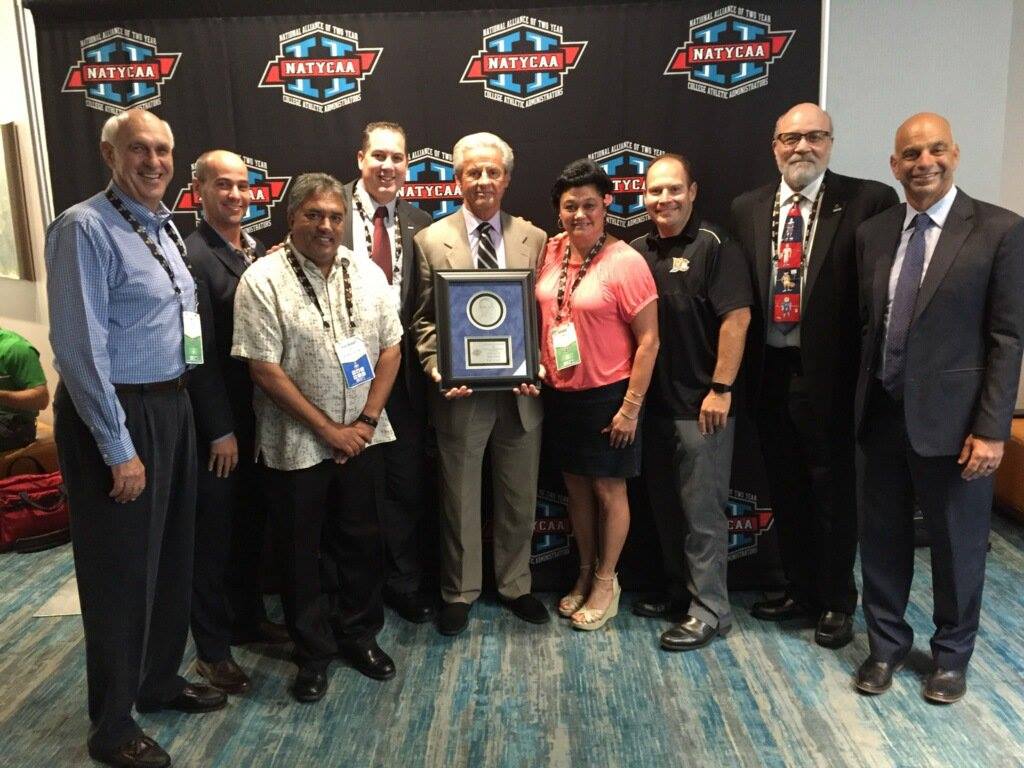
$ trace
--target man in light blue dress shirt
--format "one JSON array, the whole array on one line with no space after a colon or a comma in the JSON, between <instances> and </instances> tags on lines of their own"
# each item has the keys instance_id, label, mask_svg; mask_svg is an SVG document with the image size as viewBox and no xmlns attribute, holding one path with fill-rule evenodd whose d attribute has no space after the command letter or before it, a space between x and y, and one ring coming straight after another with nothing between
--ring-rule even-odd
<instances>
[{"instance_id":1,"label":"man in light blue dress shirt","mask_svg":"<svg viewBox=\"0 0 1024 768\"><path fill-rule=\"evenodd\" d=\"M61 213L48 229L45 250L52 347L61 380L55 399L55 434L71 512L71 532L86 643L90 757L112 766L169 766L170 758L131 718L132 704L142 713L170 709L197 713L223 707L225 695L206 686L191 685L178 675L188 631L196 483L196 452L192 410L184 385L190 365L199 362L185 332L197 323L195 286L187 265L184 246L162 198L173 174L173 138L169 125L145 110L132 110L110 118L102 129L101 152L113 175L107 189Z\"/></svg>"}]
</instances>

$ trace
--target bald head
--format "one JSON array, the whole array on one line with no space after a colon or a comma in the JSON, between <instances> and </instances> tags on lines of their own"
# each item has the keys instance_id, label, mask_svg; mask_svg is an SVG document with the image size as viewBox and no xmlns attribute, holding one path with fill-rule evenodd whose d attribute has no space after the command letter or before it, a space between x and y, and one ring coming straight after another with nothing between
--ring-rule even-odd
<instances>
[{"instance_id":1,"label":"bald head","mask_svg":"<svg viewBox=\"0 0 1024 768\"><path fill-rule=\"evenodd\" d=\"M772 145L777 165L789 187L798 192L825 172L829 162L832 146L832 121L828 114L814 103L800 103L791 108L776 121Z\"/></svg>"},{"instance_id":2,"label":"bald head","mask_svg":"<svg viewBox=\"0 0 1024 768\"><path fill-rule=\"evenodd\" d=\"M204 218L225 240L238 247L240 243L240 228L252 199L248 167L238 154L225 150L219 149L205 152L196 160L192 189L194 198L201 204Z\"/></svg>"},{"instance_id":3,"label":"bald head","mask_svg":"<svg viewBox=\"0 0 1024 768\"><path fill-rule=\"evenodd\" d=\"M218 149L205 152L196 160L193 174L194 178L202 182L207 180L212 175L216 175L217 170L224 168L243 169L247 168L241 156L228 150Z\"/></svg>"},{"instance_id":4,"label":"bald head","mask_svg":"<svg viewBox=\"0 0 1024 768\"><path fill-rule=\"evenodd\" d=\"M890 163L894 175L904 188L908 204L918 211L925 211L945 196L953 186L955 173L959 160L959 147L954 141L951 126L945 118L935 113L924 112L913 115L902 123L897 130L894 143L894 150Z\"/></svg>"}]
</instances>

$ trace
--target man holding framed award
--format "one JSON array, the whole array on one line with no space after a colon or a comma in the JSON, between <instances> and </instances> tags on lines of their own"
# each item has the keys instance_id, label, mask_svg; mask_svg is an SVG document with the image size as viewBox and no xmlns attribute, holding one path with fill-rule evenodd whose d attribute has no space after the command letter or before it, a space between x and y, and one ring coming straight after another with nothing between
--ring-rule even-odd
<instances>
[{"instance_id":1,"label":"man holding framed award","mask_svg":"<svg viewBox=\"0 0 1024 768\"><path fill-rule=\"evenodd\" d=\"M463 364L493 365L508 363L515 375L521 365L527 376L501 390L474 390L465 383L430 393L429 410L437 435L441 476L441 591L444 604L438 621L441 634L456 635L466 629L470 608L482 590L482 551L480 514L482 457L490 443L494 493L494 564L499 595L517 617L532 623L546 623L550 617L545 607L531 593L529 558L535 517L537 477L541 440L542 410L537 387L527 381L536 363L536 350L514 341L529 338L525 325L536 323L532 303L525 312L513 299L518 293L507 272L495 272L491 281L484 270L521 270L532 276L547 239L544 231L500 209L513 169L513 151L502 139L488 132L464 136L453 147L454 170L463 195L463 209L417 233L415 241L418 268L417 307L412 327L421 366L436 383L443 380L438 368L438 326L463 313L478 332L463 333L462 344L478 339L461 359ZM452 309L444 319L436 317L434 279L439 270L477 270L487 286L461 294L460 287L473 281L448 284L448 302L461 302L464 313ZM503 347L501 330L515 311L525 326L505 335L515 337L509 348Z\"/></svg>"}]
</instances>

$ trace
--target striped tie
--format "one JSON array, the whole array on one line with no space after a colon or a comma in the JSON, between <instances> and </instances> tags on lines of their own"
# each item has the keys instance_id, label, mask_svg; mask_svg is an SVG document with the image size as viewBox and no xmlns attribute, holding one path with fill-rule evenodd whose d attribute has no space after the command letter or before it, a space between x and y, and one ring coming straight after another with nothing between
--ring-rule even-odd
<instances>
[{"instance_id":1,"label":"striped tie","mask_svg":"<svg viewBox=\"0 0 1024 768\"><path fill-rule=\"evenodd\" d=\"M494 269L498 268L498 261L494 245L491 239L490 233L492 230L490 223L485 221L479 224L477 231L479 236L479 240L477 248L477 269Z\"/></svg>"}]
</instances>

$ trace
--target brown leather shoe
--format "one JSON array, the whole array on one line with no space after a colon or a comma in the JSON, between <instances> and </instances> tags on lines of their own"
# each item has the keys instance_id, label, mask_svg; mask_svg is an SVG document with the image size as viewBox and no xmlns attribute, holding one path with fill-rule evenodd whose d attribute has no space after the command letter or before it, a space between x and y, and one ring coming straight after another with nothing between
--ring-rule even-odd
<instances>
[{"instance_id":1,"label":"brown leather shoe","mask_svg":"<svg viewBox=\"0 0 1024 768\"><path fill-rule=\"evenodd\" d=\"M175 697L168 701L156 704L136 702L136 709L141 713L150 713L165 710L174 710L187 713L202 713L222 709L226 704L227 698L223 692L203 684L187 683Z\"/></svg>"},{"instance_id":2,"label":"brown leather shoe","mask_svg":"<svg viewBox=\"0 0 1024 768\"><path fill-rule=\"evenodd\" d=\"M226 693L235 695L244 694L249 690L251 683L247 675L233 659L229 658L218 662L205 662L201 660L196 660L196 671L214 687Z\"/></svg>"},{"instance_id":3,"label":"brown leather shoe","mask_svg":"<svg viewBox=\"0 0 1024 768\"><path fill-rule=\"evenodd\" d=\"M113 750L102 750L89 746L88 751L91 758L104 764L118 768L165 768L171 764L170 756L152 739L146 736L139 736Z\"/></svg>"}]
</instances>

